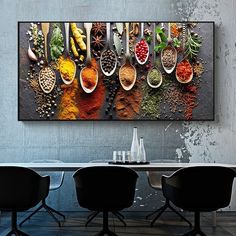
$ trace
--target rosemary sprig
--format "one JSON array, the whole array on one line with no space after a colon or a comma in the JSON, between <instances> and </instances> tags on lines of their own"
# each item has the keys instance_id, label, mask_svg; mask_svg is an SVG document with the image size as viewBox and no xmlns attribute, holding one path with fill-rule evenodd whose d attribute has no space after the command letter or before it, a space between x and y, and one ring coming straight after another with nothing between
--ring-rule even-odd
<instances>
[{"instance_id":1,"label":"rosemary sprig","mask_svg":"<svg viewBox=\"0 0 236 236\"><path fill-rule=\"evenodd\" d=\"M188 57L193 58L198 55L199 50L202 45L201 41L198 35L194 33L190 33L189 31L188 36L188 37L185 47L185 55Z\"/></svg>"}]
</instances>

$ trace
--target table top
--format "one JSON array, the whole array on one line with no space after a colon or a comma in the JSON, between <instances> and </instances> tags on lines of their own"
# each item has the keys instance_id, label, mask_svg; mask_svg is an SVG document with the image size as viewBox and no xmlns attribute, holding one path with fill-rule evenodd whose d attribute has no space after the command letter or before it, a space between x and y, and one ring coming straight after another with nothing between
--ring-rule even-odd
<instances>
[{"instance_id":1,"label":"table top","mask_svg":"<svg viewBox=\"0 0 236 236\"><path fill-rule=\"evenodd\" d=\"M213 163L152 163L143 165L139 164L133 164L117 165L105 163L94 163L88 162L90 163L0 163L0 167L3 166L19 166L34 169L32 170L43 171L75 171L78 169L91 166L123 166L134 169L136 171L175 171L181 168L184 168L194 166L225 166L234 169L236 172L236 163L235 165L231 164Z\"/></svg>"}]
</instances>

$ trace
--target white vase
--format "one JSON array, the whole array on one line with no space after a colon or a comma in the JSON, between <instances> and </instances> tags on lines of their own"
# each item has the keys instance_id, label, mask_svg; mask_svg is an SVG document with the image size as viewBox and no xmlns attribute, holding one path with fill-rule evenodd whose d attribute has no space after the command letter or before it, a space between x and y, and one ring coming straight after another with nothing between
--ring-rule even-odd
<instances>
[{"instance_id":1,"label":"white vase","mask_svg":"<svg viewBox=\"0 0 236 236\"><path fill-rule=\"evenodd\" d=\"M131 147L131 161L137 161L138 159L138 154L139 146L137 132L137 127L134 127L133 130L133 137Z\"/></svg>"}]
</instances>

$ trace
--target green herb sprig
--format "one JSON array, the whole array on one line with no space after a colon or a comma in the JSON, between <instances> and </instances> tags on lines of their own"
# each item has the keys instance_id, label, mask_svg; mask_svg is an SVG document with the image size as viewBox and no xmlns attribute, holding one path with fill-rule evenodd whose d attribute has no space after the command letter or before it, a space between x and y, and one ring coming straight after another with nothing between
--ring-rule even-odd
<instances>
[{"instance_id":1,"label":"green herb sprig","mask_svg":"<svg viewBox=\"0 0 236 236\"><path fill-rule=\"evenodd\" d=\"M191 59L197 56L198 53L200 48L202 45L202 43L198 35L194 33L190 33L189 32L188 37L185 47L185 54L186 56L191 58Z\"/></svg>"}]
</instances>

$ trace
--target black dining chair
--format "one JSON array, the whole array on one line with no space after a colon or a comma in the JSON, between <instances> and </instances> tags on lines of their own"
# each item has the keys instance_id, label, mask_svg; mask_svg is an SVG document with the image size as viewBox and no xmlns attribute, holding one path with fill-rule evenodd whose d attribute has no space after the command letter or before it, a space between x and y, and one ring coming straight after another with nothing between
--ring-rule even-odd
<instances>
[{"instance_id":1,"label":"black dining chair","mask_svg":"<svg viewBox=\"0 0 236 236\"><path fill-rule=\"evenodd\" d=\"M108 212L117 212L129 207L132 206L134 199L136 182L138 177L137 173L131 169L125 167L109 166L94 166L80 169L73 175L75 182L77 197L79 203L81 207L86 208L92 211L103 212L103 230L96 235L100 236L105 235L112 236L117 235L109 229L108 224Z\"/></svg>"},{"instance_id":2,"label":"black dining chair","mask_svg":"<svg viewBox=\"0 0 236 236\"><path fill-rule=\"evenodd\" d=\"M194 227L191 231L184 234L184 236L188 236L189 235L193 236L197 235L206 236L201 229L200 224L200 212L211 212L228 206L230 202L231 198L232 188L233 181L236 176L236 172L229 168L220 166L196 166L194 167L184 168L177 171L169 177L165 176L162 177L162 187L164 196L177 206L187 211L194 212Z\"/></svg>"},{"instance_id":3,"label":"black dining chair","mask_svg":"<svg viewBox=\"0 0 236 236\"><path fill-rule=\"evenodd\" d=\"M9 167L0 167L0 210L5 211L10 211L12 215L11 216L11 231L5 236L9 236L13 234L20 236L26 236L29 235L21 231L17 227L17 212L24 211L29 209L35 206L43 199L48 195L49 177L47 176L43 177L38 174L34 171L30 169L22 167Z\"/></svg>"}]
</instances>

